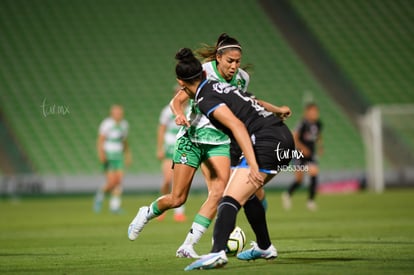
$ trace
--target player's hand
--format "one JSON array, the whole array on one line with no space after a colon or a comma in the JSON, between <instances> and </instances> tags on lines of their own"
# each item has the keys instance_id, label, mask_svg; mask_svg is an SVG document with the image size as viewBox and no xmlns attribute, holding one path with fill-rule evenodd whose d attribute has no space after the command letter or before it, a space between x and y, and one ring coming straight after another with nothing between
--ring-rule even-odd
<instances>
[{"instance_id":1,"label":"player's hand","mask_svg":"<svg viewBox=\"0 0 414 275\"><path fill-rule=\"evenodd\" d=\"M301 147L301 151L302 151L304 156L306 157L310 157L311 156L311 152L305 145L302 149Z\"/></svg>"},{"instance_id":2,"label":"player's hand","mask_svg":"<svg viewBox=\"0 0 414 275\"><path fill-rule=\"evenodd\" d=\"M184 114L180 114L175 117L175 121L177 125L185 126L190 127L190 123L189 122Z\"/></svg>"},{"instance_id":3,"label":"player's hand","mask_svg":"<svg viewBox=\"0 0 414 275\"><path fill-rule=\"evenodd\" d=\"M287 118L291 116L292 113L291 112L290 108L287 106L282 106L279 108L280 110L277 114L283 121L287 119Z\"/></svg>"},{"instance_id":4,"label":"player's hand","mask_svg":"<svg viewBox=\"0 0 414 275\"><path fill-rule=\"evenodd\" d=\"M260 173L258 167L259 166L253 166L255 167L250 167L250 171L248 176L249 182L256 186L256 188L259 188L263 186L264 185L264 181L263 177Z\"/></svg>"},{"instance_id":5,"label":"player's hand","mask_svg":"<svg viewBox=\"0 0 414 275\"><path fill-rule=\"evenodd\" d=\"M126 153L125 156L125 164L127 167L131 166L132 162L132 157L131 153Z\"/></svg>"}]
</instances>

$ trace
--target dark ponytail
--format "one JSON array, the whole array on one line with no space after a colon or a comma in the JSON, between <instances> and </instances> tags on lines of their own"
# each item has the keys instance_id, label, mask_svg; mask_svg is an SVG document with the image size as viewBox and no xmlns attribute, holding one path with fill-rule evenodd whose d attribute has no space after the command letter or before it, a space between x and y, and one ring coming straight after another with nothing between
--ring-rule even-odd
<instances>
[{"instance_id":1,"label":"dark ponytail","mask_svg":"<svg viewBox=\"0 0 414 275\"><path fill-rule=\"evenodd\" d=\"M202 73L203 71L202 66L200 62L194 55L190 48L182 48L176 53L175 58L178 62L175 69L177 78L184 81L191 83L198 79L201 79L203 75Z\"/></svg>"}]
</instances>

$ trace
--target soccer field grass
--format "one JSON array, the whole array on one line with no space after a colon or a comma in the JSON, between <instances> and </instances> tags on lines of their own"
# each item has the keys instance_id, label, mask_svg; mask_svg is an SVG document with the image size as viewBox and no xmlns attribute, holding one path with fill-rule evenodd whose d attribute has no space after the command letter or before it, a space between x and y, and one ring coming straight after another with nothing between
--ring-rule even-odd
<instances>
[{"instance_id":1,"label":"soccer field grass","mask_svg":"<svg viewBox=\"0 0 414 275\"><path fill-rule=\"evenodd\" d=\"M92 197L65 197L29 198L18 200L0 199L1 224L0 229L0 273L12 273L29 274L34 273L71 274L184 274L183 268L193 260L175 258L175 251L183 240L190 226L192 218L205 197L205 194L191 194L186 206L189 219L184 223L174 223L171 210L163 222L152 220L145 228L137 240L132 242L127 239L127 228L139 206L150 203L155 195L129 195L124 197L124 205L125 213L121 215L110 214L106 209L100 214L92 213ZM229 258L229 263L222 269L207 271L190 271L190 273L265 274L414 274L414 190L392 190L380 195L365 193L346 195L322 195L318 198L319 210L313 214L305 209L305 193L299 193L294 198L294 208L288 212L282 210L279 192L268 192L269 208L267 214L272 241L278 249L279 257L273 261L240 262L235 258ZM196 247L198 253L206 253L211 245L212 226ZM248 240L253 240L254 236L241 210L237 223L245 231Z\"/></svg>"}]
</instances>

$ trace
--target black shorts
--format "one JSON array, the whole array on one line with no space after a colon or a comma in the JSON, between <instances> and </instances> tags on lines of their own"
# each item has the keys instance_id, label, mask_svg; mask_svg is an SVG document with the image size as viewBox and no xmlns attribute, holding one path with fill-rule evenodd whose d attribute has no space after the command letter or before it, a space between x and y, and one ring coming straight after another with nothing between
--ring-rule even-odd
<instances>
[{"instance_id":1,"label":"black shorts","mask_svg":"<svg viewBox=\"0 0 414 275\"><path fill-rule=\"evenodd\" d=\"M313 154L309 157L302 158L296 159L294 159L294 164L297 165L302 165L313 164L317 165L318 163L317 159L315 154Z\"/></svg>"},{"instance_id":2,"label":"black shorts","mask_svg":"<svg viewBox=\"0 0 414 275\"><path fill-rule=\"evenodd\" d=\"M231 167L234 167L238 165L241 159L242 155L242 151L236 142L232 142L230 146L230 153Z\"/></svg>"},{"instance_id":3,"label":"black shorts","mask_svg":"<svg viewBox=\"0 0 414 275\"><path fill-rule=\"evenodd\" d=\"M265 128L252 135L252 141L255 153L256 159L258 163L260 171L270 174L275 174L285 166L289 164L293 156L294 156L295 148L294 140L291 131L282 121L276 124ZM246 160L243 158L237 167L247 167Z\"/></svg>"}]
</instances>

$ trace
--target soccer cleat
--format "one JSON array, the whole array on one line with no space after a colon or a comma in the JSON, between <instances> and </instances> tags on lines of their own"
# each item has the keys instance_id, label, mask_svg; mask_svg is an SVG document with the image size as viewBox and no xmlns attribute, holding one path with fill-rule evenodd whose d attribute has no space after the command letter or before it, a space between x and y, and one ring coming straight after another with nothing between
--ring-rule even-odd
<instances>
[{"instance_id":1,"label":"soccer cleat","mask_svg":"<svg viewBox=\"0 0 414 275\"><path fill-rule=\"evenodd\" d=\"M308 210L312 211L316 211L317 210L317 206L315 202L316 201L310 200L307 202L307 206Z\"/></svg>"},{"instance_id":2,"label":"soccer cleat","mask_svg":"<svg viewBox=\"0 0 414 275\"><path fill-rule=\"evenodd\" d=\"M194 270L211 269L220 268L227 264L228 260L226 254L224 250L222 250L222 251L214 253L210 253L206 255L202 256L202 257L186 267L184 270L187 271Z\"/></svg>"},{"instance_id":3,"label":"soccer cleat","mask_svg":"<svg viewBox=\"0 0 414 275\"><path fill-rule=\"evenodd\" d=\"M259 248L256 242L251 242L252 248L249 249L239 253L236 257L240 260L244 260L248 261L262 258L263 259L270 260L276 258L277 258L277 252L276 248L272 245L271 245L265 250Z\"/></svg>"},{"instance_id":4,"label":"soccer cleat","mask_svg":"<svg viewBox=\"0 0 414 275\"><path fill-rule=\"evenodd\" d=\"M181 258L193 258L197 259L201 257L195 252L195 251L192 245L184 245L184 244L180 246L176 252L176 257Z\"/></svg>"},{"instance_id":5,"label":"soccer cleat","mask_svg":"<svg viewBox=\"0 0 414 275\"><path fill-rule=\"evenodd\" d=\"M287 192L283 192L285 193L282 193L282 204L284 209L286 210L290 210L292 206L291 197Z\"/></svg>"},{"instance_id":6,"label":"soccer cleat","mask_svg":"<svg viewBox=\"0 0 414 275\"><path fill-rule=\"evenodd\" d=\"M144 226L148 221L147 216L148 211L149 212L149 206L145 206L140 208L135 218L134 218L129 226L128 231L128 238L133 241L137 238L139 234L142 230Z\"/></svg>"}]
</instances>

